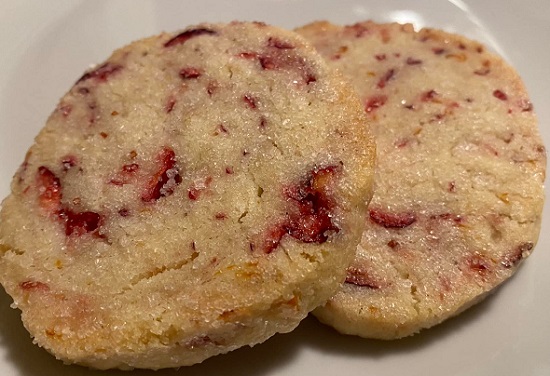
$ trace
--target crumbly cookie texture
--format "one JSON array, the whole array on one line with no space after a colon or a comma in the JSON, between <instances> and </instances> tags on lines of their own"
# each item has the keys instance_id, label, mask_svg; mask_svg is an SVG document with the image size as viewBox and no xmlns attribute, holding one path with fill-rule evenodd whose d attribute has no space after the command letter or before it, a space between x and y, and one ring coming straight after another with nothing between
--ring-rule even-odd
<instances>
[{"instance_id":1,"label":"crumbly cookie texture","mask_svg":"<svg viewBox=\"0 0 550 376\"><path fill-rule=\"evenodd\" d=\"M278 332L290 332L304 317L338 290L360 239L367 198L372 195L374 145L360 101L349 85L298 35L260 23L235 23L227 24L201 24L174 34L163 33L119 49L105 62L84 74L61 100L13 179L11 195L4 200L0 218L0 282L11 296L35 342L64 361L99 368L163 368L194 364L214 355L261 342Z\"/></svg>"},{"instance_id":2,"label":"crumbly cookie texture","mask_svg":"<svg viewBox=\"0 0 550 376\"><path fill-rule=\"evenodd\" d=\"M457 314L478 301L513 274L523 260L533 251L540 229L546 161L546 152L537 128L537 122L525 88L517 73L500 58L488 52L483 45L460 36L433 29L414 30L412 25L363 23L342 27L319 21L297 30L309 39L332 66L349 76L362 99L365 111L372 120L377 144L377 166L375 174L375 194L370 205L362 239L354 263L349 267L343 289L324 306L314 312L319 319L343 333L382 339L392 339L408 336Z\"/></svg>"}]
</instances>

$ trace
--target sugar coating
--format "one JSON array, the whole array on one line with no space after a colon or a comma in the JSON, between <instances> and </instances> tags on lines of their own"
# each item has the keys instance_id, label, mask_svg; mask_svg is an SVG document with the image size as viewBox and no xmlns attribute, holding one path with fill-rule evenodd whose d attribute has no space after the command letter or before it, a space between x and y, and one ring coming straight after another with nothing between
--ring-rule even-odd
<instances>
[{"instance_id":1,"label":"sugar coating","mask_svg":"<svg viewBox=\"0 0 550 376\"><path fill-rule=\"evenodd\" d=\"M457 314L480 300L514 273L522 260L532 252L539 234L542 209L546 156L531 103L521 80L516 72L500 58L488 52L481 44L456 35L433 29L425 29L415 32L412 25L363 23L342 27L319 21L297 30L311 41L330 64L350 77L363 102L364 109L372 121L377 143L377 166L375 174L375 194L370 204L363 235L354 263L349 267L343 289L324 306L313 312L319 319L344 333L374 338L391 339L408 336Z\"/></svg>"},{"instance_id":2,"label":"sugar coating","mask_svg":"<svg viewBox=\"0 0 550 376\"><path fill-rule=\"evenodd\" d=\"M305 316L337 291L360 238L367 198L371 196L375 148L360 101L341 75L329 68L311 46L296 34L259 23L235 23L227 24L203 24L141 40L114 52L108 60L85 73L59 102L13 180L11 195L4 200L0 218L0 282L11 296L35 342L66 362L101 368L161 368L195 364L211 356L264 341L275 333L291 331Z\"/></svg>"}]
</instances>

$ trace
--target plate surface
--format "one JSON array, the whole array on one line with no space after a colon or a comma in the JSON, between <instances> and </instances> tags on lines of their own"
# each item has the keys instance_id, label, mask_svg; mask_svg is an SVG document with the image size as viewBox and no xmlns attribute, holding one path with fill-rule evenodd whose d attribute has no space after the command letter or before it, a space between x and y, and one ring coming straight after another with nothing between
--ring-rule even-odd
<instances>
[{"instance_id":1,"label":"plate surface","mask_svg":"<svg viewBox=\"0 0 550 376\"><path fill-rule=\"evenodd\" d=\"M518 70L525 82L538 115L545 145L550 148L550 80L548 72L550 29L550 2L546 0L483 0L418 0L356 1L348 0L203 0L197 3L173 0L65 1L0 0L0 198L9 194L9 183L32 141L59 99L89 65L104 60L112 50L136 39L164 31L172 31L203 21L259 20L286 28L292 28L320 19L346 24L364 20L410 22L417 27L429 26L459 33L482 42L501 55ZM395 342L381 342L340 335L309 317L293 333L275 336L264 344L207 360L202 364L175 371L134 371L134 375L246 375L250 376L299 375L400 375L494 376L499 375L550 376L550 272L550 205L545 205L541 236L534 252L515 277L488 299L459 316L419 335ZM75 366L66 366L32 344L28 334L21 325L18 312L9 308L11 300L0 288L0 376L130 375L119 371L98 372Z\"/></svg>"}]
</instances>

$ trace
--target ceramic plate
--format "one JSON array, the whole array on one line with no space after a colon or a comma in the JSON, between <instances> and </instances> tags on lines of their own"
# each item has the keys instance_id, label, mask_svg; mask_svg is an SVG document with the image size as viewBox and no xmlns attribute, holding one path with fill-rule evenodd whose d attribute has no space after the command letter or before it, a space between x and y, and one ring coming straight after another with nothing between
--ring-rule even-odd
<instances>
[{"instance_id":1,"label":"ceramic plate","mask_svg":"<svg viewBox=\"0 0 550 376\"><path fill-rule=\"evenodd\" d=\"M0 0L0 197L8 195L10 179L21 162L28 147L59 99L89 65L104 60L112 50L134 40L164 31L172 31L203 21L259 20L286 28L292 28L320 19L345 24L363 20L410 22L417 27L429 26L460 33L482 42L501 55L518 70L525 82L535 107L546 146L550 146L550 76L548 66L550 59L550 2L546 0L437 0L336 1L322 0L202 0L197 2L170 0L64 1ZM393 342L382 342L340 335L309 317L293 333L275 336L264 344L209 359L202 364L174 371L133 371L134 375L246 375L250 376L301 375L394 375L499 376L503 375L546 376L550 375L550 239L550 208L546 205L541 237L535 251L515 277L488 299L458 317L413 337ZM18 311L9 308L11 300L0 288L0 376L16 376L131 375L120 371L98 372L75 366L65 366L34 345L21 324Z\"/></svg>"}]
</instances>

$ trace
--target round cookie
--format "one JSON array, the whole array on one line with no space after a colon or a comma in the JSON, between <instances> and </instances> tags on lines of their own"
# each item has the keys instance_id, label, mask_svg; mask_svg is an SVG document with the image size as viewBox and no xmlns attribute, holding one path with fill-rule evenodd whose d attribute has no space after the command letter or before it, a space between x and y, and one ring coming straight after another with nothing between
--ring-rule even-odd
<instances>
[{"instance_id":1,"label":"round cookie","mask_svg":"<svg viewBox=\"0 0 550 376\"><path fill-rule=\"evenodd\" d=\"M319 319L343 333L383 339L392 339L408 336L457 314L480 300L514 273L523 259L531 253L538 238L543 204L543 182L545 177L546 155L533 110L524 86L517 73L500 58L490 53L480 44L459 36L432 29L414 30L411 25L363 23L342 27L319 21L297 30L310 40L331 65L350 77L363 102L365 111L371 119L377 143L377 166L375 174L375 193L370 205L363 235L354 263L349 267L343 289L324 306L313 312Z\"/></svg>"},{"instance_id":2,"label":"round cookie","mask_svg":"<svg viewBox=\"0 0 550 376\"><path fill-rule=\"evenodd\" d=\"M201 24L174 34L163 34L133 43L115 52L107 61L84 74L61 100L13 179L11 195L5 199L0 216L0 282L11 296L35 342L64 361L99 368L161 368L195 364L211 356L264 341L275 333L291 331L304 317L338 290L360 239L367 198L372 195L374 145L360 101L341 75L329 67L310 45L295 34L260 23L235 23L227 24Z\"/></svg>"}]
</instances>

